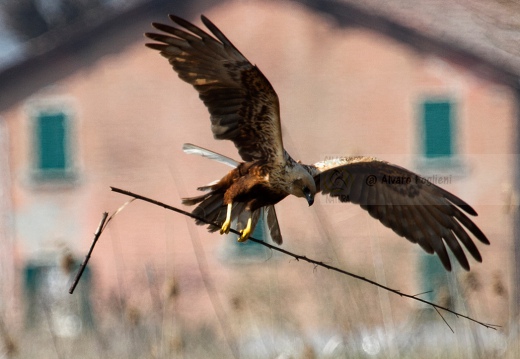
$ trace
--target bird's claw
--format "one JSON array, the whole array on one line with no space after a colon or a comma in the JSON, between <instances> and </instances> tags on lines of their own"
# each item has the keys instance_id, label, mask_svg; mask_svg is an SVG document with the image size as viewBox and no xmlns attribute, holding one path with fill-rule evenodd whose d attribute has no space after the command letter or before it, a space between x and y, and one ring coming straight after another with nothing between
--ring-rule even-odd
<instances>
[{"instance_id":1,"label":"bird's claw","mask_svg":"<svg viewBox=\"0 0 520 359\"><path fill-rule=\"evenodd\" d=\"M250 217L247 222L246 228L240 231L241 234L239 238L238 237L238 242L243 242L247 241L251 234L251 223L252 221Z\"/></svg>"},{"instance_id":2,"label":"bird's claw","mask_svg":"<svg viewBox=\"0 0 520 359\"><path fill-rule=\"evenodd\" d=\"M226 218L224 222L221 227L220 232L221 236L223 234L228 234L230 230L231 224L231 217L232 207L232 203L230 203L227 205L227 209Z\"/></svg>"},{"instance_id":3,"label":"bird's claw","mask_svg":"<svg viewBox=\"0 0 520 359\"><path fill-rule=\"evenodd\" d=\"M226 220L222 225L220 230L220 234L228 234L230 230L231 225L231 221Z\"/></svg>"}]
</instances>

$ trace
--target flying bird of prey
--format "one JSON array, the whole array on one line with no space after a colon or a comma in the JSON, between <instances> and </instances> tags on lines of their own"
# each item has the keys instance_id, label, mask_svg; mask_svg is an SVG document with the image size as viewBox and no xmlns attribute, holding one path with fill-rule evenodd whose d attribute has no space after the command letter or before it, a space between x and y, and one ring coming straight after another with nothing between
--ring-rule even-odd
<instances>
[{"instance_id":1,"label":"flying bird of prey","mask_svg":"<svg viewBox=\"0 0 520 359\"><path fill-rule=\"evenodd\" d=\"M184 145L185 152L199 154L230 165L233 169L218 181L198 188L206 193L195 197L182 199L185 205L198 205L192 213L220 226L209 225L208 230L228 234L232 220L237 220L237 226L242 231L238 241L245 241L251 234L260 216L265 214L272 239L280 245L282 240L274 205L289 195L304 198L310 206L318 192L338 198L342 202L349 202L359 205L375 218L399 235L420 246L430 254L436 253L447 270L452 270L446 244L466 271L470 267L462 246L480 263L482 258L469 233L485 244L490 243L483 233L464 212L476 216L475 210L463 200L410 171L378 159L360 156L339 158L306 165L294 160L283 147L278 96L268 80L256 66L251 64L215 25L205 17L200 17L212 35L187 21L171 14L170 19L178 26L153 23L154 27L162 32L144 34L156 42L145 44L166 58L180 78L194 87L210 113L211 129L216 139L233 141L243 162L238 162L217 153L192 145Z\"/></svg>"}]
</instances>

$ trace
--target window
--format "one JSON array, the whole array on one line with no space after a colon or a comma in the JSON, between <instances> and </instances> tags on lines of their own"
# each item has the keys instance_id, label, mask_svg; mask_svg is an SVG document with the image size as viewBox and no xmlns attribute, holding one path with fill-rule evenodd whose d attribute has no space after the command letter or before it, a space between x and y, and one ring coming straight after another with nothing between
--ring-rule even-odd
<instances>
[{"instance_id":1,"label":"window","mask_svg":"<svg viewBox=\"0 0 520 359\"><path fill-rule=\"evenodd\" d=\"M23 269L24 277L25 309L25 327L30 328L39 328L51 325L56 335L63 337L74 337L89 329L94 328L94 319L90 297L91 287L91 273L88 266L73 296L68 295L68 288L71 273L75 273L79 267L77 263L72 262L70 268L62 268L55 265L36 262L27 262Z\"/></svg>"},{"instance_id":2,"label":"window","mask_svg":"<svg viewBox=\"0 0 520 359\"><path fill-rule=\"evenodd\" d=\"M423 128L423 155L427 158L448 158L454 155L453 132L453 107L451 102L443 100L428 100L423 102L422 110Z\"/></svg>"},{"instance_id":3,"label":"window","mask_svg":"<svg viewBox=\"0 0 520 359\"><path fill-rule=\"evenodd\" d=\"M31 162L31 180L38 182L50 182L69 181L75 179L74 162L73 150L74 146L72 126L72 115L70 109L63 100L40 100L30 102L28 106L28 111L30 119L30 128L32 140Z\"/></svg>"},{"instance_id":4,"label":"window","mask_svg":"<svg viewBox=\"0 0 520 359\"><path fill-rule=\"evenodd\" d=\"M62 112L55 113L40 113L37 117L35 126L36 128L37 164L38 169L42 171L58 171L62 173L67 169L66 137L66 115Z\"/></svg>"}]
</instances>

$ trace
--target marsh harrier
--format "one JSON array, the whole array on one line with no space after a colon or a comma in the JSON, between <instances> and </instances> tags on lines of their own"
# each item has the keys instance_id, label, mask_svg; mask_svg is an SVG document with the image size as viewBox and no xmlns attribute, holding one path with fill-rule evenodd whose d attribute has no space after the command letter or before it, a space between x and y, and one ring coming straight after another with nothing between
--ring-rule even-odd
<instances>
[{"instance_id":1,"label":"marsh harrier","mask_svg":"<svg viewBox=\"0 0 520 359\"><path fill-rule=\"evenodd\" d=\"M170 19L176 26L154 23L154 27L162 32L144 34L156 42L145 44L166 58L180 78L194 87L210 113L211 129L216 139L233 141L243 162L239 162L205 149L192 145L185 145L185 151L212 158L235 167L218 181L198 189L206 192L196 197L182 199L185 205L198 205L192 213L216 224L208 227L210 231L229 232L231 221L236 219L241 232L240 241L247 240L261 215L265 214L271 236L276 243L281 244L282 240L274 205L289 195L304 198L310 206L318 192L338 198L342 202L350 202L359 205L375 218L399 235L421 246L427 253L436 253L447 270L452 270L446 244L465 270L470 267L461 243L476 261L483 260L468 232L485 244L490 244L485 235L464 213L476 216L475 210L463 200L410 171L378 159L360 156L339 158L308 165L295 161L283 148L278 96L267 79L257 67L249 62L242 54L212 22L202 15L202 21L212 35L183 19L170 14Z\"/></svg>"}]
</instances>

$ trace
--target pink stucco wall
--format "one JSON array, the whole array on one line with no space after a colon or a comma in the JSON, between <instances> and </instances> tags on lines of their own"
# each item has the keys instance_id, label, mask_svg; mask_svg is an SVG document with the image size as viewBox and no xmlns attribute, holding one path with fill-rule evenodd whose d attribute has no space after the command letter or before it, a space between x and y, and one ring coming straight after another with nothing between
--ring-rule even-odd
<instances>
[{"instance_id":1,"label":"pink stucco wall","mask_svg":"<svg viewBox=\"0 0 520 359\"><path fill-rule=\"evenodd\" d=\"M490 248L479 244L485 263L470 262L483 284L482 295L494 309L482 311L481 320L506 325L508 301L492 292L497 276L509 284L510 269L511 225L508 208L511 198L513 151L514 98L508 88L483 79L440 58L420 54L388 37L358 28L341 29L328 19L287 4L243 2L230 2L205 13L253 63L257 64L273 85L280 97L284 144L293 157L309 163L344 154L371 154L416 170L420 160L420 134L418 109L421 99L432 96L450 97L457 105L457 148L463 167L452 174L455 181L445 187L471 203L479 213L476 222L491 240ZM23 102L2 114L10 128L13 195L17 221L16 243L20 267L26 259L41 257L43 253L58 253L65 245L78 257L83 258L103 211L114 211L128 199L110 192L109 186L121 187L180 207L180 197L194 195L196 187L222 176L228 168L205 159L189 157L181 152L182 143L191 142L237 158L232 144L214 141L210 132L208 115L194 90L177 78L164 58L144 46L145 38L120 52L88 63L82 70L32 97L41 101L64 99L74 112L74 134L79 180L72 188L39 188L26 179L31 155L30 126ZM356 288L375 297L380 294L367 286L279 255L253 265L240 266L221 260L226 250L224 237L208 233L182 216L136 201L118 215L103 235L91 261L96 292L93 296L99 306L114 293L144 311L151 306L147 273L154 270L160 287L172 277L179 283L178 310L187 318L201 318L214 315L201 276L193 243L200 240L214 284L227 309L231 308L232 298L265 298L272 316L290 305L289 316L300 323L330 323L321 311L334 298L337 310L345 310L347 304L337 298L343 295L361 311L371 306L344 293ZM417 293L416 260L420 250L378 223L357 207L319 199L310 210L304 201L289 197L277 206L285 248L370 277L407 292ZM388 302L392 318L403 318L415 304L397 297L377 297ZM381 312L367 316L367 322L381 322ZM98 46L108 46L117 39L104 39ZM149 27L127 29L144 33Z\"/></svg>"}]
</instances>

